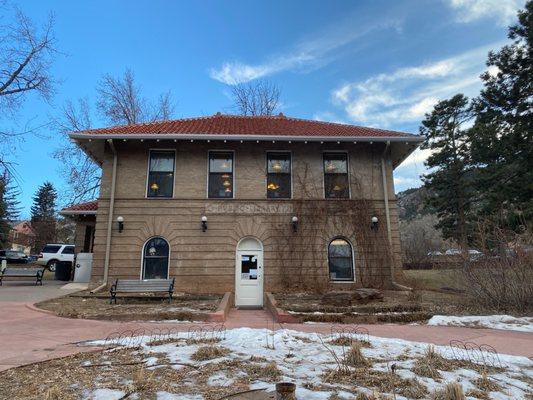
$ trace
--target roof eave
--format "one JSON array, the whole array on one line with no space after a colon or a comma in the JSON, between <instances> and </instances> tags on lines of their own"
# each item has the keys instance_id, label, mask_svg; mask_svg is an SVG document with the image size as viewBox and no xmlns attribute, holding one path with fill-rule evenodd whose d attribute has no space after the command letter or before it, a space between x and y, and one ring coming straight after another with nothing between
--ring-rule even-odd
<instances>
[{"instance_id":1,"label":"roof eave","mask_svg":"<svg viewBox=\"0 0 533 400\"><path fill-rule=\"evenodd\" d=\"M87 210L83 211L84 210L61 210L59 213L59 214L67 216L82 215L96 215L98 211L90 210L91 211Z\"/></svg>"},{"instance_id":2,"label":"roof eave","mask_svg":"<svg viewBox=\"0 0 533 400\"><path fill-rule=\"evenodd\" d=\"M87 134L74 132L69 134L70 138L75 139L96 140L119 139L168 140L211 140L215 141L219 140L234 141L273 141L289 141L302 142L306 141L315 142L329 142L333 141L346 142L414 142L418 143L423 141L424 137L415 135L409 136L311 136L289 135L266 135L244 134L237 135L211 134L162 134L158 133L146 134L123 134L119 133L111 134Z\"/></svg>"}]
</instances>

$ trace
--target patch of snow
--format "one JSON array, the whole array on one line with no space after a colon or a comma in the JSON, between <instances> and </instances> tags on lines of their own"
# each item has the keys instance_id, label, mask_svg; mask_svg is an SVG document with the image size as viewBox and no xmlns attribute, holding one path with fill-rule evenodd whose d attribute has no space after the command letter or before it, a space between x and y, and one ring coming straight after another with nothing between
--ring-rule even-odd
<instances>
[{"instance_id":1,"label":"patch of snow","mask_svg":"<svg viewBox=\"0 0 533 400\"><path fill-rule=\"evenodd\" d=\"M233 385L234 381L233 379L229 378L223 373L217 373L217 374L210 376L207 382L209 386L220 386L225 387Z\"/></svg>"},{"instance_id":2,"label":"patch of snow","mask_svg":"<svg viewBox=\"0 0 533 400\"><path fill-rule=\"evenodd\" d=\"M217 345L231 350L228 355L216 360L235 360L248 363L251 356L262 357L267 361L255 361L265 366L272 362L280 369L281 380L297 383L297 398L323 400L337 392L342 399L349 391L366 390L355 385L341 384L329 385L323 381L323 376L328 370L336 368L335 360L324 344L341 356L345 348L327 343L334 337L328 334L308 333L283 329L275 331L265 329L237 328L226 331ZM396 372L402 377L407 379L415 377L412 369L417 358L423 355L430 345L426 343L412 342L400 339L384 338L368 336L371 346L360 349L365 357L373 361L372 369L378 371L389 371L392 359L396 365ZM496 380L512 398L524 398L528 391L527 380L533 378L533 361L523 357L499 354L498 357L505 370L490 374L490 378ZM203 344L187 344L184 339L190 337L191 332L179 332L172 335L179 342L156 345L147 345L152 339L148 337L137 338L134 342L140 345L140 354L151 361L155 354L162 355L171 362L180 362L200 366L212 363L212 359L196 363L190 356ZM438 382L429 378L417 377L430 393L440 389L449 381L459 380L465 391L475 387L472 382L481 375L471 369L459 369L455 371L441 371L444 380ZM232 385L232 379L227 377L222 371L214 371L208 379L208 384L214 387ZM469 356L460 352L453 352L449 346L434 346L435 350L443 357L451 359ZM164 392L158 392L158 399L165 400L178 399L191 400L202 399L198 394L193 397L181 394L177 396ZM274 385L260 380L250 381L250 389L261 388L272 390ZM304 383L321 386L322 391L311 391L304 388ZM128 344L129 340L117 339L116 343ZM246 368L240 373L246 375ZM178 365L172 368L183 368ZM344 390L343 397L339 394Z\"/></svg>"},{"instance_id":3,"label":"patch of snow","mask_svg":"<svg viewBox=\"0 0 533 400\"><path fill-rule=\"evenodd\" d=\"M85 398L88 400L117 400L122 398L126 394L124 391L118 390L109 389L105 388L100 388L102 389L97 389L92 392L88 397Z\"/></svg>"},{"instance_id":4,"label":"patch of snow","mask_svg":"<svg viewBox=\"0 0 533 400\"><path fill-rule=\"evenodd\" d=\"M158 400L204 400L203 396L199 395L192 395L178 394L180 395L169 393L164 391L160 391L156 393L157 399Z\"/></svg>"},{"instance_id":5,"label":"patch of snow","mask_svg":"<svg viewBox=\"0 0 533 400\"><path fill-rule=\"evenodd\" d=\"M158 320L142 321L143 322L156 323L160 323L164 324L169 323L173 323L192 324L205 323L205 321L195 321L197 320L191 321L187 320L167 319L160 319L162 320Z\"/></svg>"},{"instance_id":6,"label":"patch of snow","mask_svg":"<svg viewBox=\"0 0 533 400\"><path fill-rule=\"evenodd\" d=\"M473 327L506 330L529 332L533 332L533 317L521 317L519 318L507 315L472 316L453 316L435 315L428 321L427 325L440 326L450 326Z\"/></svg>"}]
</instances>

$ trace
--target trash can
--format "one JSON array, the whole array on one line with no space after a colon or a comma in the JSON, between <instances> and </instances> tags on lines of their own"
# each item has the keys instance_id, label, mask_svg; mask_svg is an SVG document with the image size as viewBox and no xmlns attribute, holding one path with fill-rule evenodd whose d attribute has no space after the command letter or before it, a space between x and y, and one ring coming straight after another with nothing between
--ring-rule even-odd
<instances>
[{"instance_id":1,"label":"trash can","mask_svg":"<svg viewBox=\"0 0 533 400\"><path fill-rule=\"evenodd\" d=\"M70 281L71 277L72 267L72 262L68 261L59 261L56 266L55 275L55 280L66 281Z\"/></svg>"},{"instance_id":2,"label":"trash can","mask_svg":"<svg viewBox=\"0 0 533 400\"><path fill-rule=\"evenodd\" d=\"M93 253L78 253L76 257L76 263L74 271L74 282L82 283L86 283L90 282L92 267L92 259Z\"/></svg>"}]
</instances>

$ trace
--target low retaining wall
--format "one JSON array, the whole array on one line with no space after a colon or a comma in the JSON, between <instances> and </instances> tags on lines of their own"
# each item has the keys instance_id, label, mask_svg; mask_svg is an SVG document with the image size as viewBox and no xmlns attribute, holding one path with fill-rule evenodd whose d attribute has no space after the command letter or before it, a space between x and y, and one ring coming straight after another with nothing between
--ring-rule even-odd
<instances>
[{"instance_id":1,"label":"low retaining wall","mask_svg":"<svg viewBox=\"0 0 533 400\"><path fill-rule=\"evenodd\" d=\"M298 319L281 309L277 307L277 301L272 293L265 293L265 306L268 311L272 314L275 321L279 323L299 323Z\"/></svg>"},{"instance_id":2,"label":"low retaining wall","mask_svg":"<svg viewBox=\"0 0 533 400\"><path fill-rule=\"evenodd\" d=\"M234 300L233 293L229 292L226 292L223 297L219 304L217 309L215 312L209 313L209 322L225 322L228 314L233 304Z\"/></svg>"}]
</instances>

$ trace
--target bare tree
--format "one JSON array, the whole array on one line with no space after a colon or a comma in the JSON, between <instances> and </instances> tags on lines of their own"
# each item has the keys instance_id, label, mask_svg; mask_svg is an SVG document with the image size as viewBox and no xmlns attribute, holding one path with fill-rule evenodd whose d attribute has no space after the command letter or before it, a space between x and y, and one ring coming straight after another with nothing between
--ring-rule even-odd
<instances>
[{"instance_id":1,"label":"bare tree","mask_svg":"<svg viewBox=\"0 0 533 400\"><path fill-rule=\"evenodd\" d=\"M0 102L4 110L18 108L26 93L32 91L37 92L42 95L45 99L49 99L52 92L52 81L49 70L55 52L53 30L53 16L49 17L41 32L35 29L28 17L21 12L17 10L15 23L5 26L0 26Z\"/></svg>"},{"instance_id":2,"label":"bare tree","mask_svg":"<svg viewBox=\"0 0 533 400\"><path fill-rule=\"evenodd\" d=\"M235 108L240 115L251 116L264 115L269 116L274 114L279 106L281 92L277 86L268 81L263 80L259 81L235 85L232 89L232 94Z\"/></svg>"},{"instance_id":3,"label":"bare tree","mask_svg":"<svg viewBox=\"0 0 533 400\"><path fill-rule=\"evenodd\" d=\"M174 107L170 91L161 94L156 102L152 103L143 97L141 88L136 82L133 72L127 69L122 77L117 78L110 75L104 75L97 85L97 96L96 107L101 115L112 125L128 125L145 122L150 122L170 119L173 112ZM101 168L79 148L67 138L63 145L54 152L54 157L61 161L61 172L69 187L64 200L70 204L96 198L100 184ZM69 100L62 109L62 116L56 120L57 130L65 136L70 132L77 132L87 130L93 127L89 101L85 98L78 100L77 104Z\"/></svg>"},{"instance_id":4,"label":"bare tree","mask_svg":"<svg viewBox=\"0 0 533 400\"><path fill-rule=\"evenodd\" d=\"M122 77L114 77L108 74L104 75L100 81L97 87L98 98L97 103L97 108L110 124L117 125L127 125L168 119L172 113L174 108L170 91L160 95L157 103L153 105L141 95L141 88L135 81L134 73L129 69L127 69Z\"/></svg>"},{"instance_id":5,"label":"bare tree","mask_svg":"<svg viewBox=\"0 0 533 400\"><path fill-rule=\"evenodd\" d=\"M53 157L61 162L61 173L68 185L69 189L66 193L67 197L66 201L70 204L89 200L96 197L100 185L101 171L100 167L77 146L69 140L66 140L62 146L53 153ZM67 101L62 111L64 117L56 121L57 130L66 136L69 132L82 131L91 129L92 125L91 112L88 99L79 99L77 105L71 101Z\"/></svg>"},{"instance_id":6,"label":"bare tree","mask_svg":"<svg viewBox=\"0 0 533 400\"><path fill-rule=\"evenodd\" d=\"M453 246L443 239L440 231L434 227L439 222L435 214L427 214L411 220L400 222L400 232L404 259L404 263L416 268L431 264L433 259L430 252L443 251L447 247Z\"/></svg>"},{"instance_id":7,"label":"bare tree","mask_svg":"<svg viewBox=\"0 0 533 400\"><path fill-rule=\"evenodd\" d=\"M0 117L4 114L11 121L26 97L31 92L40 94L45 100L49 100L53 91L53 82L50 71L51 64L57 52L54 46L55 42L53 31L54 20L51 14L41 29L36 29L29 18L19 10L15 8L15 17L12 23L0 26ZM6 143L25 134L34 132L39 128L27 126L21 131L0 127L0 156L0 169L10 170L12 166L6 159L7 148ZM7 8L4 4L0 11L7 13Z\"/></svg>"}]
</instances>

